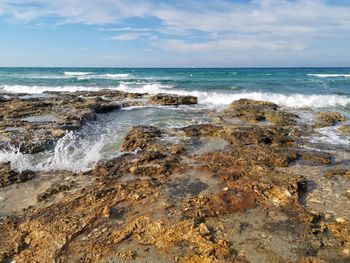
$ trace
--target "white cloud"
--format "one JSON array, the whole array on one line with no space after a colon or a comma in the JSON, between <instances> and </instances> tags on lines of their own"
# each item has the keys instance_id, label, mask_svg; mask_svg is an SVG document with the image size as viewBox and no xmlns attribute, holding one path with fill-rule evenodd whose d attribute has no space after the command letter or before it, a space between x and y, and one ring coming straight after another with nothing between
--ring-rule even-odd
<instances>
[{"instance_id":1,"label":"white cloud","mask_svg":"<svg viewBox=\"0 0 350 263\"><path fill-rule=\"evenodd\" d=\"M132 1L124 0L0 0L0 14L6 14L15 20L29 22L42 17L52 17L57 19L59 24L78 23L105 26L98 31L109 32L119 32L119 35L109 37L110 40L129 41L145 39L158 48L182 52L190 52L195 51L206 52L216 50L226 51L239 50L266 50L271 52L285 50L293 52L297 52L315 45L327 49L336 47L338 43L346 41L350 42L350 6L329 5L323 0L254 0L244 4L221 0L210 0L202 1L190 0L186 1L182 0L171 3L160 3L156 1L136 0ZM159 25L153 28L149 28L140 23L140 28L134 27L115 27L116 24L125 24L125 18L135 18L146 19L150 17L160 20Z\"/></svg>"},{"instance_id":2,"label":"white cloud","mask_svg":"<svg viewBox=\"0 0 350 263\"><path fill-rule=\"evenodd\" d=\"M109 40L124 41L131 41L136 40L147 37L150 37L150 34L146 33L125 33L127 34L122 34L114 36L110 38L109 39Z\"/></svg>"}]
</instances>

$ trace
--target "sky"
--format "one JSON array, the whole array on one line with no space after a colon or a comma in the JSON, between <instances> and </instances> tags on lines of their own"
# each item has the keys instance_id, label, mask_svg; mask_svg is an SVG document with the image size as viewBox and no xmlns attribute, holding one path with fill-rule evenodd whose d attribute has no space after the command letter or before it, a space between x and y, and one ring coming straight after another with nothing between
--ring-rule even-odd
<instances>
[{"instance_id":1,"label":"sky","mask_svg":"<svg viewBox=\"0 0 350 263\"><path fill-rule=\"evenodd\" d=\"M138 0L0 0L0 66L49 66L90 67L291 67L295 66L305 67L350 66L350 0L178 0L174 1Z\"/></svg>"}]
</instances>

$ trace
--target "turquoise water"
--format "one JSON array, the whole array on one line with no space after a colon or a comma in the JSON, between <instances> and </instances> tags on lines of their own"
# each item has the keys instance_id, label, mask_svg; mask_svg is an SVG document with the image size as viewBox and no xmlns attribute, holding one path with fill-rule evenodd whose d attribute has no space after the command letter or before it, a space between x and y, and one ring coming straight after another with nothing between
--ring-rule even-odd
<instances>
[{"instance_id":1,"label":"turquoise water","mask_svg":"<svg viewBox=\"0 0 350 263\"><path fill-rule=\"evenodd\" d=\"M107 88L128 91L155 93L159 92L172 93L183 95L195 95L199 97L200 104L207 105L226 105L233 100L243 97L270 100L287 107L302 108L343 107L347 109L350 104L350 68L262 68L198 69L149 69L125 68L121 69L103 68L0 68L0 91L5 92L30 93L38 93L48 90L66 91L85 90L92 90Z\"/></svg>"}]
</instances>

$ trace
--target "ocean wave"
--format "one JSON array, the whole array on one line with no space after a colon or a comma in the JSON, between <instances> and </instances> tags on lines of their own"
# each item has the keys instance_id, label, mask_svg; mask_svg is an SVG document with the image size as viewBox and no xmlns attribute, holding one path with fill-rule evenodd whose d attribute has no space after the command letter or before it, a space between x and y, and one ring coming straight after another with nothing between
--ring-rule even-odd
<instances>
[{"instance_id":1,"label":"ocean wave","mask_svg":"<svg viewBox=\"0 0 350 263\"><path fill-rule=\"evenodd\" d=\"M165 93L177 95L189 95L198 97L199 104L211 106L224 106L229 104L233 101L244 98L258 100L270 101L282 106L292 108L315 108L336 107L340 106L344 107L350 105L350 96L331 94L324 95L312 94L284 94L267 92L231 91L226 92L202 91L190 91L175 89L175 86L158 83L151 83L121 82L118 86L112 87L103 87L103 89L113 89L127 92L138 93L147 93L152 94L161 93ZM42 93L46 91L70 92L83 91L98 91L102 89L100 87L74 86L34 86L12 85L4 85L0 87L3 91L11 93L24 93L31 94Z\"/></svg>"},{"instance_id":2,"label":"ocean wave","mask_svg":"<svg viewBox=\"0 0 350 263\"><path fill-rule=\"evenodd\" d=\"M35 158L35 156L31 154L25 154L20 152L19 149L12 147L6 150L0 150L0 162L10 162L12 170L13 169L20 172L26 170L39 171L62 170L68 170L78 172L85 171L91 169L98 161L102 159L102 155L101 153L105 144L106 144L104 135L96 140L91 140L83 139L72 132L69 132L57 142L54 151L43 154L41 158Z\"/></svg>"},{"instance_id":3,"label":"ocean wave","mask_svg":"<svg viewBox=\"0 0 350 263\"><path fill-rule=\"evenodd\" d=\"M265 92L250 92L228 93L219 92L189 91L170 89L166 89L161 84L150 84L135 88L122 83L116 88L119 90L128 92L147 93L153 94L158 93L167 93L177 95L189 95L198 97L199 104L204 104L216 106L222 106L230 104L233 101L244 98L258 100L270 101L282 106L292 108L321 108L328 107L347 106L350 102L350 97L338 95L317 95L295 94L288 95L284 94Z\"/></svg>"},{"instance_id":4,"label":"ocean wave","mask_svg":"<svg viewBox=\"0 0 350 263\"><path fill-rule=\"evenodd\" d=\"M133 85L137 84L132 82L130 83L126 83L124 82L119 84L119 86L115 89L122 91L136 93L148 93L153 94L160 93L176 93L179 91L171 91L169 92L169 89L171 89L175 86L156 83L142 84L138 84L136 87Z\"/></svg>"},{"instance_id":5,"label":"ocean wave","mask_svg":"<svg viewBox=\"0 0 350 263\"><path fill-rule=\"evenodd\" d=\"M350 74L307 74L307 76L311 76L323 78L342 77L350 78Z\"/></svg>"},{"instance_id":6,"label":"ocean wave","mask_svg":"<svg viewBox=\"0 0 350 263\"><path fill-rule=\"evenodd\" d=\"M74 86L36 86L16 85L0 85L0 90L10 93L20 93L33 94L42 93L46 91L68 92L85 91L97 91L102 89L98 87Z\"/></svg>"},{"instance_id":7,"label":"ocean wave","mask_svg":"<svg viewBox=\"0 0 350 263\"><path fill-rule=\"evenodd\" d=\"M92 75L86 75L80 76L79 75L78 80L97 79L107 79L118 80L122 80L127 79L131 77L130 74L124 73L126 74L122 73L124 74L110 74Z\"/></svg>"},{"instance_id":8,"label":"ocean wave","mask_svg":"<svg viewBox=\"0 0 350 263\"><path fill-rule=\"evenodd\" d=\"M64 75L73 76L81 76L93 74L90 72L64 72Z\"/></svg>"}]
</instances>

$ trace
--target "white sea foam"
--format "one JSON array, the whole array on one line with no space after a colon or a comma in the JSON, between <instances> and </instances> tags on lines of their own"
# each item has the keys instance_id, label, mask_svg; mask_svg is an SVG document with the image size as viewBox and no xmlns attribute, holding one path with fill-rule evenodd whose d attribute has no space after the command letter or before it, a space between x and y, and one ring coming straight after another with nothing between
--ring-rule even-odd
<instances>
[{"instance_id":1,"label":"white sea foam","mask_svg":"<svg viewBox=\"0 0 350 263\"><path fill-rule=\"evenodd\" d=\"M323 78L341 77L345 77L350 78L350 74L307 74L307 76L311 76Z\"/></svg>"},{"instance_id":2,"label":"white sea foam","mask_svg":"<svg viewBox=\"0 0 350 263\"><path fill-rule=\"evenodd\" d=\"M22 93L33 94L42 93L46 91L54 91L65 92L88 91L97 91L101 89L97 87L76 86L36 86L16 85L0 85L0 90L11 93Z\"/></svg>"},{"instance_id":3,"label":"white sea foam","mask_svg":"<svg viewBox=\"0 0 350 263\"><path fill-rule=\"evenodd\" d=\"M91 72L64 72L64 75L73 76L80 76L92 74Z\"/></svg>"},{"instance_id":4,"label":"white sea foam","mask_svg":"<svg viewBox=\"0 0 350 263\"><path fill-rule=\"evenodd\" d=\"M316 136L309 139L311 143L322 143L334 145L346 146L350 146L350 140L349 136L345 136L341 134L337 131L337 126L333 127L328 127L322 128L317 130L320 135L321 136Z\"/></svg>"},{"instance_id":5,"label":"white sea foam","mask_svg":"<svg viewBox=\"0 0 350 263\"><path fill-rule=\"evenodd\" d=\"M276 93L262 92L244 92L234 93L194 91L187 91L172 89L164 88L164 85L156 84L147 84L137 88L129 86L122 82L117 88L119 90L129 92L148 93L152 94L159 93L166 93L178 95L189 95L198 97L200 104L206 104L215 106L226 105L230 104L233 101L245 98L249 99L271 101L281 106L293 108L319 108L328 107L345 106L350 104L350 97L338 95L316 95L294 94L288 95Z\"/></svg>"},{"instance_id":6,"label":"white sea foam","mask_svg":"<svg viewBox=\"0 0 350 263\"><path fill-rule=\"evenodd\" d=\"M4 150L0 151L0 162L11 162L11 168L20 172L26 170L38 171L61 170L69 170L77 172L84 171L92 168L95 163L102 159L102 147L106 144L105 137L101 136L98 140L85 140L78 136L72 132L69 132L58 141L53 152L45 152L41 158L35 158L34 155L21 153L18 149L12 147L8 150Z\"/></svg>"},{"instance_id":7,"label":"white sea foam","mask_svg":"<svg viewBox=\"0 0 350 263\"><path fill-rule=\"evenodd\" d=\"M129 74L124 73L126 74L101 74L97 75L97 74L92 75L88 75L80 76L79 75L78 80L97 79L105 79L120 80L124 80L129 78L132 76Z\"/></svg>"},{"instance_id":8,"label":"white sea foam","mask_svg":"<svg viewBox=\"0 0 350 263\"><path fill-rule=\"evenodd\" d=\"M245 98L249 99L271 101L281 106L293 108L318 108L331 107L346 106L350 104L350 96L331 94L327 95L305 94L292 94L288 95L284 94L267 92L250 92L246 91L238 92L232 92L196 91L188 91L176 89L171 85L166 85L159 83L144 84L132 82L123 82L115 87L102 87L105 89L114 89L122 91L138 93L147 93L152 94L161 93L165 93L177 95L189 95L198 97L199 104L211 106L224 106L229 104L233 101ZM102 89L98 87L78 86L35 86L13 85L4 85L0 87L3 91L13 93L27 93L32 94L41 93L45 91L61 91L65 92L88 91L97 91Z\"/></svg>"}]
</instances>

